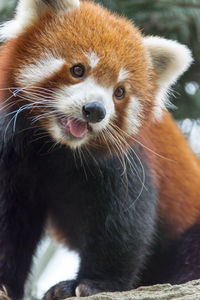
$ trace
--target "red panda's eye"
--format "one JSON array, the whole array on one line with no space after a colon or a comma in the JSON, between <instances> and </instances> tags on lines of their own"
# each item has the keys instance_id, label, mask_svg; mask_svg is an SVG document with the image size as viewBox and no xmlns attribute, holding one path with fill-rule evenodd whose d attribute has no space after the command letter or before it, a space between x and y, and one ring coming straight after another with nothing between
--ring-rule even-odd
<instances>
[{"instance_id":1,"label":"red panda's eye","mask_svg":"<svg viewBox=\"0 0 200 300\"><path fill-rule=\"evenodd\" d=\"M125 95L125 91L124 87L120 86L115 90L114 95L117 100L119 100L123 99Z\"/></svg>"},{"instance_id":2,"label":"red panda's eye","mask_svg":"<svg viewBox=\"0 0 200 300\"><path fill-rule=\"evenodd\" d=\"M84 76L85 72L85 67L81 64L77 64L70 68L70 71L73 77L78 78L82 78Z\"/></svg>"}]
</instances>

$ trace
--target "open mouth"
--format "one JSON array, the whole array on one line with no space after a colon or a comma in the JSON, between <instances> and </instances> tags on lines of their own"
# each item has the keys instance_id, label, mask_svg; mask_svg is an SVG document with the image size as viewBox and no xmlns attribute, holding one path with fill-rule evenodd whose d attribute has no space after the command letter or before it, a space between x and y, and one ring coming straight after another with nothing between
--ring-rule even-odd
<instances>
[{"instance_id":1,"label":"open mouth","mask_svg":"<svg viewBox=\"0 0 200 300\"><path fill-rule=\"evenodd\" d=\"M88 131L89 128L88 123L88 122L82 120L67 116L59 116L58 118L62 131L69 136L75 138L80 139L84 137Z\"/></svg>"}]
</instances>

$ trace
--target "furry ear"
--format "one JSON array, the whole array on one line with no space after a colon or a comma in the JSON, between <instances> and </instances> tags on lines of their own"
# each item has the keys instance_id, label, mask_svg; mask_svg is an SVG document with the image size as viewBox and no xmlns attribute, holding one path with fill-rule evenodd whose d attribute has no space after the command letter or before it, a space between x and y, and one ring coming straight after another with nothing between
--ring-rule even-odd
<instances>
[{"instance_id":1,"label":"furry ear","mask_svg":"<svg viewBox=\"0 0 200 300\"><path fill-rule=\"evenodd\" d=\"M157 82L159 89L157 95L156 111L155 114L158 118L162 110L166 106L167 102L167 93L171 85L173 85L177 80L189 67L193 61L191 51L184 45L178 43L178 42L158 37L149 36L144 38L144 44L147 51L149 57L150 65L156 73L158 77Z\"/></svg>"},{"instance_id":2,"label":"furry ear","mask_svg":"<svg viewBox=\"0 0 200 300\"><path fill-rule=\"evenodd\" d=\"M80 6L80 1L78 0L42 0L45 4L51 7L56 10L60 11L64 11L65 12L71 10L69 9L74 9Z\"/></svg>"},{"instance_id":3,"label":"furry ear","mask_svg":"<svg viewBox=\"0 0 200 300\"><path fill-rule=\"evenodd\" d=\"M67 12L76 8L80 6L80 1L78 0L19 0L16 10L15 16L14 19L5 23L0 26L0 41L1 41L16 37L18 35L23 32L26 27L32 24L35 19L39 18L39 17L42 12L49 7L55 10L63 12Z\"/></svg>"}]
</instances>

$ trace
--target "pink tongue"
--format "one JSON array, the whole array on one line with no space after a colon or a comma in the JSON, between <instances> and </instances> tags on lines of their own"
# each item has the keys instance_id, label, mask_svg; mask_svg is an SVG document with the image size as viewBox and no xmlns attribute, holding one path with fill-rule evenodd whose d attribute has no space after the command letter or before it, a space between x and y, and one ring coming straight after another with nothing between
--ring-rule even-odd
<instances>
[{"instance_id":1,"label":"pink tongue","mask_svg":"<svg viewBox=\"0 0 200 300\"><path fill-rule=\"evenodd\" d=\"M79 121L81 120L71 119L70 117L68 124L69 129L71 134L75 137L80 138L84 136L86 134L87 130L87 122Z\"/></svg>"}]
</instances>

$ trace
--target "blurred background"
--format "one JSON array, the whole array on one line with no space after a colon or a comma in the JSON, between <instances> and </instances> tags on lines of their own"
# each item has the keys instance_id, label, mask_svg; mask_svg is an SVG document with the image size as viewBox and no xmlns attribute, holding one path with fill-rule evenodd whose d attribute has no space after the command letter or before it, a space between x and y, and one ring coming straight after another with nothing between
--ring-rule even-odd
<instances>
[{"instance_id":1,"label":"blurred background","mask_svg":"<svg viewBox=\"0 0 200 300\"><path fill-rule=\"evenodd\" d=\"M192 50L194 61L192 66L173 88L173 95L170 100L176 107L172 112L175 118L180 121L178 123L189 141L194 151L200 154L200 121L193 120L200 118L200 0L95 0L121 15L127 16L138 26L145 35L158 35L166 38L178 40L180 42L187 45ZM34 264L33 271L30 276L27 286L26 299L39 299L46 290L52 285L59 281L73 278L78 270L79 260L78 256L57 245L47 237L45 237L38 249ZM17 0L0 0L0 22L8 20L12 17L16 6Z\"/></svg>"},{"instance_id":2,"label":"blurred background","mask_svg":"<svg viewBox=\"0 0 200 300\"><path fill-rule=\"evenodd\" d=\"M182 43L187 45L192 51L194 59L194 63L190 69L179 81L173 90L174 96L170 98L172 102L177 108L172 111L173 115L177 119L191 118L195 119L200 117L200 0L95 0L98 2L121 15L124 15L131 19L142 31L146 35L159 35L168 38L177 40ZM0 0L0 22L10 19L12 16L17 0Z\"/></svg>"}]
</instances>

